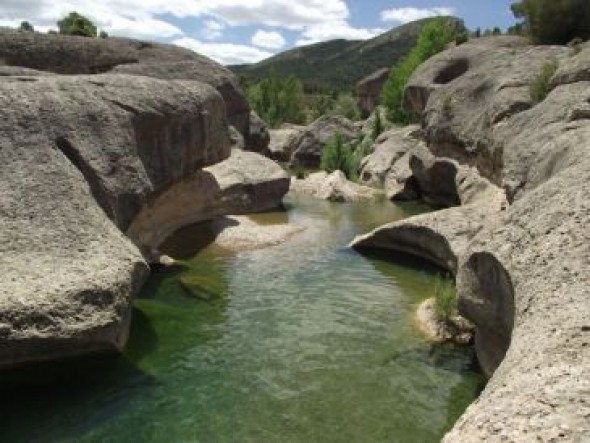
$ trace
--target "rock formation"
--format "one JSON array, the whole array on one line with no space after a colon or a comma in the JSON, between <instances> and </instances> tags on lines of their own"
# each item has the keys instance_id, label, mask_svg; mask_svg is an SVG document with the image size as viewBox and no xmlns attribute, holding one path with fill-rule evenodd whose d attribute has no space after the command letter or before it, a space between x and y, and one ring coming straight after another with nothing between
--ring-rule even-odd
<instances>
[{"instance_id":1,"label":"rock formation","mask_svg":"<svg viewBox=\"0 0 590 443\"><path fill-rule=\"evenodd\" d=\"M380 103L380 98L381 90L389 75L390 69L388 68L381 68L358 82L355 88L355 94L357 99L357 103L361 111L361 115L365 118L369 116L377 107Z\"/></svg>"},{"instance_id":2,"label":"rock formation","mask_svg":"<svg viewBox=\"0 0 590 443\"><path fill-rule=\"evenodd\" d=\"M269 130L270 139L268 147L269 153L269 157L281 163L287 163L291 158L293 151L296 147L295 144L298 137L305 128L306 127L290 125L289 127Z\"/></svg>"},{"instance_id":3,"label":"rock formation","mask_svg":"<svg viewBox=\"0 0 590 443\"><path fill-rule=\"evenodd\" d=\"M329 174L324 171L309 174L305 179L300 179L293 177L291 183L291 192L296 193L310 195L325 200L336 202L354 202L375 199L383 194L378 190L355 183L348 180L342 171L337 170Z\"/></svg>"},{"instance_id":4,"label":"rock formation","mask_svg":"<svg viewBox=\"0 0 590 443\"><path fill-rule=\"evenodd\" d=\"M185 50L118 39L104 40L1 31L0 56L11 65L20 63L31 68L3 67L0 78L0 264L0 367L122 347L126 343L132 300L150 271L141 251L148 255L162 238L183 224L229 212L246 212L266 209L279 203L289 184L288 176L271 161L256 154L235 151L230 158L230 143L227 118L228 100L246 102L230 73L210 60ZM181 63L189 80L167 80L127 74L63 75L31 70L35 68L64 73L111 71L121 63L137 63L140 58L147 73L151 59L155 74L161 69L173 76L173 63ZM142 228L146 213L163 223L153 232ZM166 219L166 210L191 212L173 223ZM182 200L162 202L163 195L173 195L176 189L182 189ZM217 88L195 80L199 75L210 80ZM200 186L190 186L199 176ZM180 54L190 61L177 61ZM163 66L155 66L161 57Z\"/></svg>"},{"instance_id":5,"label":"rock formation","mask_svg":"<svg viewBox=\"0 0 590 443\"><path fill-rule=\"evenodd\" d=\"M452 161L460 166L454 180L462 206L414 218L376 230L373 235L356 242L406 251L426 257L456 273L460 312L476 325L475 343L480 365L491 378L479 399L468 408L444 441L583 441L590 437L590 378L590 339L588 291L590 287L590 201L587 191L590 181L590 82L589 73L590 48L587 44L578 55L565 47L534 47L515 37L495 37L474 40L433 57L415 72L405 92L405 105L423 113L422 135L432 154ZM547 62L553 60L560 65L551 82L553 89L541 103L533 103L528 87ZM492 194L497 196L499 188L504 190L509 204L500 200L486 210ZM408 230L420 231L421 235L405 235Z\"/></svg>"},{"instance_id":6,"label":"rock formation","mask_svg":"<svg viewBox=\"0 0 590 443\"><path fill-rule=\"evenodd\" d=\"M318 168L320 164L321 154L323 150L337 132L340 134L344 143L352 142L360 137L360 132L355 126L353 122L341 116L326 115L321 117L307 127L291 141L293 148L286 148L293 153L289 164L294 167Z\"/></svg>"}]
</instances>

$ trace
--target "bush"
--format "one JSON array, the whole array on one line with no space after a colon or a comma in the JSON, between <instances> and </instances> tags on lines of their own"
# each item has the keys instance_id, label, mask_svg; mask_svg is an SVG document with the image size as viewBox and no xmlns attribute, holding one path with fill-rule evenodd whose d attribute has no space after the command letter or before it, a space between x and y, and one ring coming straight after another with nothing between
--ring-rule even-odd
<instances>
[{"instance_id":1,"label":"bush","mask_svg":"<svg viewBox=\"0 0 590 443\"><path fill-rule=\"evenodd\" d=\"M447 320L457 312L457 303L456 290L453 281L449 278L438 275L434 284L434 293L436 314L439 320Z\"/></svg>"},{"instance_id":2,"label":"bush","mask_svg":"<svg viewBox=\"0 0 590 443\"><path fill-rule=\"evenodd\" d=\"M534 43L541 44L565 44L578 36L585 40L590 39L590 2L586 0L521 0L510 6L515 17L523 20L522 24L526 33L531 37Z\"/></svg>"},{"instance_id":3,"label":"bush","mask_svg":"<svg viewBox=\"0 0 590 443\"><path fill-rule=\"evenodd\" d=\"M20 31L27 32L34 32L34 27L27 21L22 21L20 24L19 29Z\"/></svg>"},{"instance_id":4,"label":"bush","mask_svg":"<svg viewBox=\"0 0 590 443\"><path fill-rule=\"evenodd\" d=\"M356 159L353 151L351 147L343 143L342 135L338 132L336 132L328 144L327 144L322 152L320 167L329 173L340 170L344 173L349 180L353 180L356 176L357 170Z\"/></svg>"},{"instance_id":5,"label":"bush","mask_svg":"<svg viewBox=\"0 0 590 443\"><path fill-rule=\"evenodd\" d=\"M99 35L100 38L104 39L108 38L108 33L106 31L102 30Z\"/></svg>"},{"instance_id":6,"label":"bush","mask_svg":"<svg viewBox=\"0 0 590 443\"><path fill-rule=\"evenodd\" d=\"M409 53L397 66L392 69L388 78L382 90L381 97L381 103L386 107L389 119L393 122L403 124L415 123L419 121L419 114L403 109L403 95L404 89L410 77L418 66L431 57L445 49L450 42L454 41L456 32L454 26L443 18L436 18L423 27L420 33L416 44Z\"/></svg>"},{"instance_id":7,"label":"bush","mask_svg":"<svg viewBox=\"0 0 590 443\"><path fill-rule=\"evenodd\" d=\"M329 113L343 116L353 121L358 121L361 117L361 113L356 101L353 96L349 93L342 93L338 95L336 100L333 104L329 112Z\"/></svg>"},{"instance_id":8,"label":"bush","mask_svg":"<svg viewBox=\"0 0 590 443\"><path fill-rule=\"evenodd\" d=\"M65 35L73 35L91 37L97 37L97 28L89 19L76 12L71 12L70 14L57 22L59 33Z\"/></svg>"},{"instance_id":9,"label":"bush","mask_svg":"<svg viewBox=\"0 0 590 443\"><path fill-rule=\"evenodd\" d=\"M371 138L374 142L380 134L384 131L383 123L381 118L381 114L379 110L380 109L376 109L375 115L372 126L371 134Z\"/></svg>"},{"instance_id":10,"label":"bush","mask_svg":"<svg viewBox=\"0 0 590 443\"><path fill-rule=\"evenodd\" d=\"M538 76L534 79L529 88L531 100L536 104L542 102L547 96L552 89L550 85L550 80L553 76L558 68L558 64L554 61L545 64L542 69Z\"/></svg>"},{"instance_id":11,"label":"bush","mask_svg":"<svg viewBox=\"0 0 590 443\"><path fill-rule=\"evenodd\" d=\"M469 36L467 32L460 32L462 33L458 33L455 38L455 44L458 46L465 43L469 40Z\"/></svg>"}]
</instances>

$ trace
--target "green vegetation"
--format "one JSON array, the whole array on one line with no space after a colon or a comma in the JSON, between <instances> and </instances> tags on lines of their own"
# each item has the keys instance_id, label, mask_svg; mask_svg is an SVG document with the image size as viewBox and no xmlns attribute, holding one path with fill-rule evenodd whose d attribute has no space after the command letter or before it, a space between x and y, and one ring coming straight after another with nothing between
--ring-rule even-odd
<instances>
[{"instance_id":1,"label":"green vegetation","mask_svg":"<svg viewBox=\"0 0 590 443\"><path fill-rule=\"evenodd\" d=\"M97 37L97 28L89 19L76 12L71 12L70 14L57 22L59 33L65 35L73 35L91 37Z\"/></svg>"},{"instance_id":2,"label":"green vegetation","mask_svg":"<svg viewBox=\"0 0 590 443\"><path fill-rule=\"evenodd\" d=\"M432 20L422 28L416 44L410 52L391 72L389 77L382 90L381 102L387 109L389 119L393 122L403 124L407 124L417 122L420 117L416 114L404 109L402 104L403 96L403 92L408 80L417 67L429 58L445 49L447 45L455 39L456 32L455 27L451 26L448 21L442 18L437 18Z\"/></svg>"},{"instance_id":3,"label":"green vegetation","mask_svg":"<svg viewBox=\"0 0 590 443\"><path fill-rule=\"evenodd\" d=\"M348 179L354 179L356 175L355 158L354 152L350 145L343 143L342 135L337 131L322 152L320 168L330 173L340 169L345 174Z\"/></svg>"},{"instance_id":4,"label":"green vegetation","mask_svg":"<svg viewBox=\"0 0 590 443\"><path fill-rule=\"evenodd\" d=\"M102 30L99 35L99 37L104 39L108 38L108 33L103 30Z\"/></svg>"},{"instance_id":5,"label":"green vegetation","mask_svg":"<svg viewBox=\"0 0 590 443\"><path fill-rule=\"evenodd\" d=\"M541 44L565 44L576 38L580 38L586 40L590 38L590 2L586 0L521 0L511 5L513 14L518 18L523 20L522 24L525 32L530 36L534 43Z\"/></svg>"},{"instance_id":6,"label":"green vegetation","mask_svg":"<svg viewBox=\"0 0 590 443\"><path fill-rule=\"evenodd\" d=\"M27 32L34 32L34 27L27 21L22 21L20 24L19 29L20 31Z\"/></svg>"},{"instance_id":7,"label":"green vegetation","mask_svg":"<svg viewBox=\"0 0 590 443\"><path fill-rule=\"evenodd\" d=\"M358 81L387 65L394 65L407 55L416 42L421 29L434 19L428 18L400 26L376 37L365 41L345 40L334 40L296 48L281 53L255 64L229 66L235 73L248 79L254 83L264 79L272 67L280 78L293 75L302 81L306 93L311 95L330 94L334 91L339 92L352 90ZM462 22L455 18L444 18L451 28L462 28Z\"/></svg>"},{"instance_id":8,"label":"green vegetation","mask_svg":"<svg viewBox=\"0 0 590 443\"><path fill-rule=\"evenodd\" d=\"M375 116L372 125L371 134L371 138L374 142L377 138L384 130L384 128L381 116L379 109L377 109L375 113Z\"/></svg>"},{"instance_id":9,"label":"green vegetation","mask_svg":"<svg viewBox=\"0 0 590 443\"><path fill-rule=\"evenodd\" d=\"M353 121L358 121L361 117L361 113L356 101L352 94L348 93L339 94L332 107L327 113L343 116Z\"/></svg>"},{"instance_id":10,"label":"green vegetation","mask_svg":"<svg viewBox=\"0 0 590 443\"><path fill-rule=\"evenodd\" d=\"M277 127L283 123L287 122L294 123L304 123L304 97L302 83L292 75L283 81L277 78L276 71L272 70L269 77L247 89L247 96L252 107L263 120L272 127Z\"/></svg>"},{"instance_id":11,"label":"green vegetation","mask_svg":"<svg viewBox=\"0 0 590 443\"><path fill-rule=\"evenodd\" d=\"M447 277L443 277L439 275L436 279L434 285L434 293L436 314L439 320L447 320L457 312L457 304L456 289L452 280Z\"/></svg>"},{"instance_id":12,"label":"green vegetation","mask_svg":"<svg viewBox=\"0 0 590 443\"><path fill-rule=\"evenodd\" d=\"M554 61L546 63L543 67L541 71L538 76L534 79L529 88L531 100L536 104L542 102L547 96L551 90L550 80L553 76L558 68L558 64Z\"/></svg>"}]
</instances>

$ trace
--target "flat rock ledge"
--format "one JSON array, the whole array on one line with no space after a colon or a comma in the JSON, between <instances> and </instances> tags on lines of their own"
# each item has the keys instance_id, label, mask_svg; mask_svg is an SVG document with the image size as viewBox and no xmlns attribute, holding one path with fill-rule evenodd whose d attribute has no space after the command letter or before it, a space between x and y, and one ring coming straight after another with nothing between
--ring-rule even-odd
<instances>
[{"instance_id":1,"label":"flat rock ledge","mask_svg":"<svg viewBox=\"0 0 590 443\"><path fill-rule=\"evenodd\" d=\"M418 327L430 341L437 343L451 342L460 345L465 345L472 342L474 334L474 326L464 318L458 315L454 315L447 319L439 319L436 313L436 302L434 298L430 298L423 301L418 307L416 311L416 320Z\"/></svg>"},{"instance_id":2,"label":"flat rock ledge","mask_svg":"<svg viewBox=\"0 0 590 443\"><path fill-rule=\"evenodd\" d=\"M323 171L309 174L309 176L303 179L292 177L290 190L292 193L309 195L324 200L336 202L357 202L375 199L384 195L382 191L352 182L347 179L343 172L338 170L329 174Z\"/></svg>"}]
</instances>

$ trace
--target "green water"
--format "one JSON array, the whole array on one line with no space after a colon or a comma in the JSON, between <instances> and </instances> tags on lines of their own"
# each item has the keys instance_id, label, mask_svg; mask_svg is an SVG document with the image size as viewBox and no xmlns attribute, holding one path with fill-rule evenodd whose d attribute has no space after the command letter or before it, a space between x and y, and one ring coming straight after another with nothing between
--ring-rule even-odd
<instances>
[{"instance_id":1,"label":"green water","mask_svg":"<svg viewBox=\"0 0 590 443\"><path fill-rule=\"evenodd\" d=\"M136 302L129 346L125 357L97 356L0 374L0 442L42 441L109 442L437 442L480 391L483 382L469 349L429 345L416 330L412 317L417 304L432 292L434 271L422 263L394 256L366 258L345 247L355 235L381 224L423 210L417 206L396 207L388 202L338 205L302 198L288 200L286 211L257 215L253 219L262 224L293 222L307 229L280 246L233 254L214 245L206 223L187 228L166 242L165 251L186 260L186 269L155 273ZM182 288L178 279L189 277L198 285L190 292ZM202 301L200 291L212 300Z\"/></svg>"}]
</instances>

